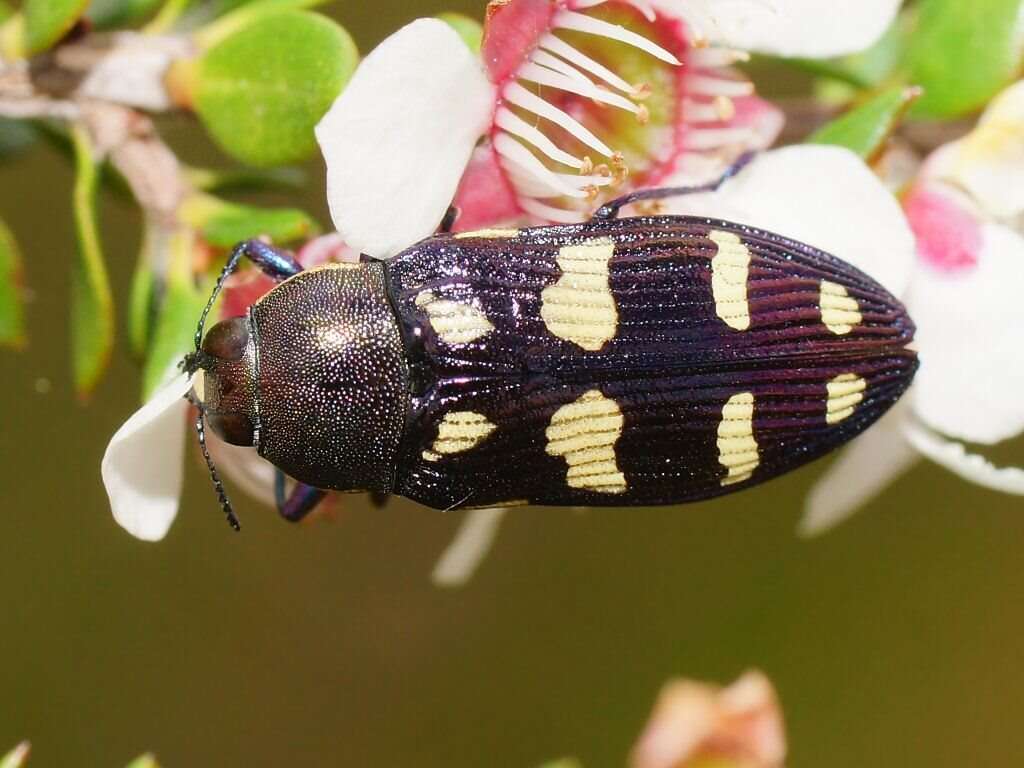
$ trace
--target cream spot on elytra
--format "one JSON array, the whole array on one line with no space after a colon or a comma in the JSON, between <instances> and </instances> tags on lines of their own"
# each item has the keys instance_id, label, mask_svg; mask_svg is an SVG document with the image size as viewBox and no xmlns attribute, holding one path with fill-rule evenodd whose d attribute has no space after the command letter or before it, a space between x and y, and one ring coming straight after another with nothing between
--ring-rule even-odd
<instances>
[{"instance_id":1,"label":"cream spot on elytra","mask_svg":"<svg viewBox=\"0 0 1024 768\"><path fill-rule=\"evenodd\" d=\"M587 351L598 351L616 335L618 314L609 283L609 264L614 252L614 242L609 238L599 238L577 245L564 246L560 249L557 261L562 273L557 282L542 291L541 316L551 334L576 344Z\"/></svg>"},{"instance_id":2,"label":"cream spot on elytra","mask_svg":"<svg viewBox=\"0 0 1024 768\"><path fill-rule=\"evenodd\" d=\"M862 402L867 385L864 379L852 373L848 373L837 376L827 383L828 398L826 408L826 423L835 424L840 422L852 415L856 406Z\"/></svg>"},{"instance_id":3,"label":"cream spot on elytra","mask_svg":"<svg viewBox=\"0 0 1024 768\"><path fill-rule=\"evenodd\" d=\"M622 433L624 421L620 408L615 401L602 395L599 390L589 390L575 401L558 409L553 415L546 431L547 443L546 452L550 455L563 457L567 463L567 484L573 488L617 495L627 490L626 479L618 467L614 448Z\"/></svg>"},{"instance_id":4,"label":"cream spot on elytra","mask_svg":"<svg viewBox=\"0 0 1024 768\"><path fill-rule=\"evenodd\" d=\"M459 411L445 414L438 428L438 435L430 449L423 452L422 457L428 461L437 461L445 456L462 453L473 449L487 438L497 427L484 416L473 411Z\"/></svg>"},{"instance_id":5,"label":"cream spot on elytra","mask_svg":"<svg viewBox=\"0 0 1024 768\"><path fill-rule=\"evenodd\" d=\"M514 229L506 229L497 228L493 229L486 229L462 232L454 234L455 239L467 239L471 238L492 239L509 239L518 236L520 230Z\"/></svg>"},{"instance_id":6,"label":"cream spot on elytra","mask_svg":"<svg viewBox=\"0 0 1024 768\"><path fill-rule=\"evenodd\" d=\"M444 342L451 345L465 344L485 336L494 330L494 326L482 312L471 304L437 298L430 290L419 292L415 300L416 306L425 311L433 329Z\"/></svg>"},{"instance_id":7,"label":"cream spot on elytra","mask_svg":"<svg viewBox=\"0 0 1024 768\"><path fill-rule=\"evenodd\" d=\"M751 256L750 251L734 233L712 230L708 236L717 246L717 253L712 259L712 286L716 313L727 325L736 330L747 330L751 322L747 286Z\"/></svg>"},{"instance_id":8,"label":"cream spot on elytra","mask_svg":"<svg viewBox=\"0 0 1024 768\"><path fill-rule=\"evenodd\" d=\"M754 397L752 393L746 392L732 396L723 407L722 416L717 433L717 446L719 453L719 463L727 469L727 475L720 481L723 486L741 482L749 479L760 462L758 445L753 434Z\"/></svg>"},{"instance_id":9,"label":"cream spot on elytra","mask_svg":"<svg viewBox=\"0 0 1024 768\"><path fill-rule=\"evenodd\" d=\"M859 305L856 299L849 296L846 288L838 283L821 280L819 303L822 321L831 332L837 335L844 335L850 333L854 327L862 322L862 316L859 310Z\"/></svg>"}]
</instances>

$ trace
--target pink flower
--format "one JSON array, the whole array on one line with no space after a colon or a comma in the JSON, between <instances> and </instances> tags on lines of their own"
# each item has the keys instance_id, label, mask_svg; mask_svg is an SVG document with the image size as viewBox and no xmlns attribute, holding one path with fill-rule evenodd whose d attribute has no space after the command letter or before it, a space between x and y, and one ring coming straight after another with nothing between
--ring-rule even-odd
<instances>
[{"instance_id":1,"label":"pink flower","mask_svg":"<svg viewBox=\"0 0 1024 768\"><path fill-rule=\"evenodd\" d=\"M630 763L633 768L685 768L716 765L744 768L780 768L784 764L786 745L782 713L774 690L769 680L761 672L749 671L729 686L723 688L687 680L673 680L663 687L650 718L633 750Z\"/></svg>"},{"instance_id":2,"label":"pink flower","mask_svg":"<svg viewBox=\"0 0 1024 768\"><path fill-rule=\"evenodd\" d=\"M974 483L1009 493L1024 494L1024 471L1014 467L996 468L980 455L972 454L963 443L990 445L1024 434L1024 309L1020 292L1024 284L1024 84L1024 80L1008 88L991 103L974 130L964 137L939 149L929 157L904 197L904 207L917 240L917 264L904 298L919 330L916 337L922 366L908 399L848 448L810 495L802 530L811 534L840 522L924 455Z\"/></svg>"},{"instance_id":3,"label":"pink flower","mask_svg":"<svg viewBox=\"0 0 1024 768\"><path fill-rule=\"evenodd\" d=\"M622 192L625 186L648 186L671 180L703 181L715 177L742 152L769 145L782 125L778 111L752 96L752 85L729 67L753 50L800 55L836 55L867 46L885 29L899 5L898 0L849 3L842 9L805 0L503 0L489 5L481 58L473 54L445 23L422 18L389 37L363 61L355 76L316 129L328 170L328 199L336 227L353 246L377 257L388 257L433 231L454 198L463 213L461 227L480 227L520 219L541 222L581 220L602 200Z\"/></svg>"}]
</instances>

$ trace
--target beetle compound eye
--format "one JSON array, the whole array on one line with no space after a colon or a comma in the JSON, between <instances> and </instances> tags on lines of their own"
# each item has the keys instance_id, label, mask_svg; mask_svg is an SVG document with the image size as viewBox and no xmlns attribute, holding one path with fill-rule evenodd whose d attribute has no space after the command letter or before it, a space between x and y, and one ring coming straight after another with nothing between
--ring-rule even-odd
<instances>
[{"instance_id":1,"label":"beetle compound eye","mask_svg":"<svg viewBox=\"0 0 1024 768\"><path fill-rule=\"evenodd\" d=\"M239 360L244 354L250 338L248 319L244 317L236 317L218 323L207 333L202 345L202 351L209 355L224 361Z\"/></svg>"},{"instance_id":2,"label":"beetle compound eye","mask_svg":"<svg viewBox=\"0 0 1024 768\"><path fill-rule=\"evenodd\" d=\"M250 419L243 414L235 413L208 413L206 417L210 429L222 439L230 444L244 446L252 446L254 442L254 428Z\"/></svg>"}]
</instances>

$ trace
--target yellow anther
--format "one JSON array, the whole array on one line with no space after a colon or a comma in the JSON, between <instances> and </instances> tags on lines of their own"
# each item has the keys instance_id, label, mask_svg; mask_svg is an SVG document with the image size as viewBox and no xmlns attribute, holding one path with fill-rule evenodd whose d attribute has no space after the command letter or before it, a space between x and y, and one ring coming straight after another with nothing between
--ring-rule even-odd
<instances>
[{"instance_id":1,"label":"yellow anther","mask_svg":"<svg viewBox=\"0 0 1024 768\"><path fill-rule=\"evenodd\" d=\"M582 161L582 165L579 171L580 175L589 175L593 172L594 168L593 162L589 156L584 156Z\"/></svg>"},{"instance_id":2,"label":"yellow anther","mask_svg":"<svg viewBox=\"0 0 1024 768\"><path fill-rule=\"evenodd\" d=\"M714 107L720 120L724 122L728 121L734 118L736 114L736 108L732 99L723 95L717 95L714 100Z\"/></svg>"},{"instance_id":3,"label":"yellow anther","mask_svg":"<svg viewBox=\"0 0 1024 768\"><path fill-rule=\"evenodd\" d=\"M643 101L650 97L652 93L652 86L648 83L645 82L634 85L630 96L635 101Z\"/></svg>"},{"instance_id":4,"label":"yellow anther","mask_svg":"<svg viewBox=\"0 0 1024 768\"><path fill-rule=\"evenodd\" d=\"M641 125L645 125L649 123L650 119L650 113L646 105L640 104L636 113L637 122Z\"/></svg>"}]
</instances>

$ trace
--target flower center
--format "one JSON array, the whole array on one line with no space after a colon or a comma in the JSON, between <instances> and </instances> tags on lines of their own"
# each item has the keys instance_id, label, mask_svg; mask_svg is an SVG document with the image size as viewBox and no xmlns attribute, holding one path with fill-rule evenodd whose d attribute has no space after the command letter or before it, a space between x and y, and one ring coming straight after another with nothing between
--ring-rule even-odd
<instances>
[{"instance_id":1,"label":"flower center","mask_svg":"<svg viewBox=\"0 0 1024 768\"><path fill-rule=\"evenodd\" d=\"M517 205L527 214L549 221L576 221L601 198L608 199L630 174L635 186L650 185L677 169L687 155L714 152L724 146L748 142L751 129L727 125L737 112L734 99L752 94L750 83L722 70L747 56L730 48L693 48L683 21L656 16L645 3L620 0L578 0L554 4L546 0L515 0L491 11L484 52L499 93L491 134L493 150L516 195Z\"/></svg>"}]
</instances>

